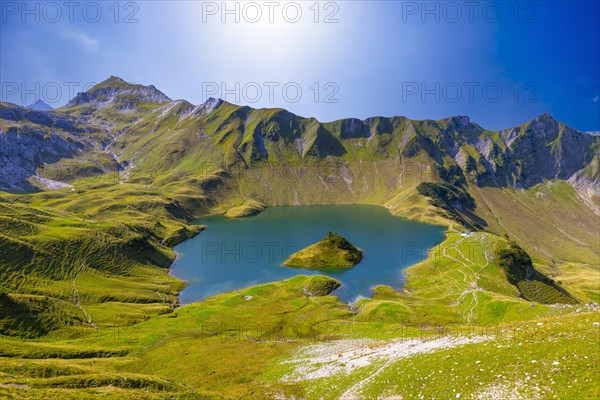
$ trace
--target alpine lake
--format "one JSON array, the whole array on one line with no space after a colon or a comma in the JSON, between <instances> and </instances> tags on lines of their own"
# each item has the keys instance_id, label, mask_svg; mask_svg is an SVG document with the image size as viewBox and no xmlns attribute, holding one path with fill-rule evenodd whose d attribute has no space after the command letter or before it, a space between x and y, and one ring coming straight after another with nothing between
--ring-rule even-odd
<instances>
[{"instance_id":1,"label":"alpine lake","mask_svg":"<svg viewBox=\"0 0 600 400\"><path fill-rule=\"evenodd\" d=\"M391 215L385 207L366 205L327 205L323 206L288 206L272 207L255 216L238 219L232 219L218 215L205 217L195 222L206 226L206 230L175 247L178 256L172 267L171 274L190 283L180 294L181 304L188 304L222 292L232 291L263 283L286 279L299 274L322 274L338 279L342 285L333 293L343 301L350 304L363 297L371 297L371 288L378 285L387 285L399 289L404 283L406 268L425 259L430 249L443 241L445 228L407 220ZM307 246L323 239L329 230L339 234L363 251L363 259L359 264L351 268L299 269L282 266L283 262L292 254Z\"/></svg>"}]
</instances>

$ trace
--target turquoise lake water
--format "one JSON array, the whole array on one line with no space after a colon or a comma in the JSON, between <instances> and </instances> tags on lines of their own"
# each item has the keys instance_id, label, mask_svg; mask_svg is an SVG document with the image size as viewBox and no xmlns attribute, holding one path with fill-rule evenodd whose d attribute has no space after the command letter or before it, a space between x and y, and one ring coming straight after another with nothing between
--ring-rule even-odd
<instances>
[{"instance_id":1,"label":"turquoise lake water","mask_svg":"<svg viewBox=\"0 0 600 400\"><path fill-rule=\"evenodd\" d=\"M444 239L445 228L407 220L393 216L384 207L364 205L333 205L329 206L289 206L269 208L257 216L241 219L231 219L220 216L209 216L196 222L208 226L199 235L175 247L178 257L174 263L171 271L174 276L189 282L189 286L180 295L181 304L187 304L218 293L245 288L257 284L286 279L299 274L324 274L342 281L342 286L334 292L343 302L351 303L362 297L371 297L370 287L383 284L401 288L405 276L403 270L427 257L428 250ZM324 238L328 230L338 233L363 250L363 260L355 267L348 269L329 269L315 270L293 269L281 265L291 254Z\"/></svg>"}]
</instances>

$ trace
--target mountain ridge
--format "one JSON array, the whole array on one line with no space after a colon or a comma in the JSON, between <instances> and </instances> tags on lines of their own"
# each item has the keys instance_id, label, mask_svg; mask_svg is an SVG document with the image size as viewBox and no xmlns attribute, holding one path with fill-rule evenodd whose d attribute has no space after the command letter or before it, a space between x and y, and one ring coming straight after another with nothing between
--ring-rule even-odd
<instances>
[{"instance_id":1,"label":"mountain ridge","mask_svg":"<svg viewBox=\"0 0 600 400\"><path fill-rule=\"evenodd\" d=\"M33 110L44 111L50 111L54 109L54 108L47 104L47 103L40 99L37 100L37 101L25 107Z\"/></svg>"},{"instance_id":2,"label":"mountain ridge","mask_svg":"<svg viewBox=\"0 0 600 400\"><path fill-rule=\"evenodd\" d=\"M119 89L125 92L135 92L135 89L142 93L145 91L155 92L163 100L173 102L184 101L194 105L185 99L172 99L152 85L145 85L128 82L117 76L111 75L110 77L95 85L87 91L78 93L74 98L69 100L66 105L60 108L70 107L77 104L86 99L92 100L97 99L92 95L100 89L106 88ZM356 120L365 123L369 120L381 118L406 118L415 121L455 122L464 126L472 123L480 127L478 123L471 121L469 116L465 115L456 115L444 117L440 119L413 119L400 115L387 116L379 115L375 115L361 119L353 117L341 118L329 121L317 121L321 123L333 123L350 120ZM304 117L279 107L255 108L248 106L244 106L229 102L220 98L209 97L204 101L194 106L200 107L208 103L217 103L218 105L225 103L240 107L247 107L256 110L283 110L296 117L309 119L315 117ZM544 118L548 118L559 123L548 111L543 113L529 120L517 125L502 129L503 130L509 129ZM599 132L585 132L592 134L596 134ZM139 100L143 100L142 96Z\"/></svg>"},{"instance_id":3,"label":"mountain ridge","mask_svg":"<svg viewBox=\"0 0 600 400\"><path fill-rule=\"evenodd\" d=\"M42 140L33 147L41 150L29 156L19 175L0 177L0 189L28 191L34 189L29 181L38 169L63 159L92 154L101 158L108 154L113 161L108 163L108 168L126 172L126 180L131 170L146 172L149 168L163 175L163 184L179 179L169 171L178 171L181 176L194 175L198 163L214 163L227 168L259 168L263 165L290 166L312 166L335 163L339 175L353 182L350 192L356 192L357 174L365 174L353 166L353 172L343 172L344 168L366 162L388 162L414 160L443 181L459 187L471 185L496 187L527 188L545 181L559 179L571 183L590 206L598 213L599 156L600 138L575 130L545 113L520 125L497 131L486 130L466 116L454 116L436 120L413 120L403 116L341 119L329 122L299 116L281 108L254 108L236 105L220 99L210 98L198 105L182 100L172 100L154 87L130 83L113 75L86 92L77 94L65 107L49 112L31 112L6 103L0 104L1 140L7 144L0 158L7 169L15 155L26 151L14 138L27 132L37 132L38 136L59 138L75 149L63 153L49 150L50 143ZM101 173L106 166L104 162L94 169ZM391 191L385 195L390 198L395 194Z\"/></svg>"}]
</instances>

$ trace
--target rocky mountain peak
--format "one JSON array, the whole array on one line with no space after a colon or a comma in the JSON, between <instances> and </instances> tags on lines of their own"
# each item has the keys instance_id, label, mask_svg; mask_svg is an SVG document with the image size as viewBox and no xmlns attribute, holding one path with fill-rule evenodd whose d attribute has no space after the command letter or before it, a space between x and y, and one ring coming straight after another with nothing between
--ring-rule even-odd
<instances>
[{"instance_id":1,"label":"rocky mountain peak","mask_svg":"<svg viewBox=\"0 0 600 400\"><path fill-rule=\"evenodd\" d=\"M216 109L223 103L223 99L217 98L209 97L206 101L197 106L193 112L194 115L205 115L210 113Z\"/></svg>"},{"instance_id":2,"label":"rocky mountain peak","mask_svg":"<svg viewBox=\"0 0 600 400\"><path fill-rule=\"evenodd\" d=\"M135 104L140 102L149 103L155 103L159 104L171 101L171 99L152 85L147 86L139 84L129 83L116 76L112 76L96 85L86 92L78 93L67 105L67 107L85 104L101 104L112 103L119 104L120 108L132 108Z\"/></svg>"},{"instance_id":3,"label":"rocky mountain peak","mask_svg":"<svg viewBox=\"0 0 600 400\"><path fill-rule=\"evenodd\" d=\"M543 113L534 119L534 120L545 121L556 121L550 113L546 112Z\"/></svg>"},{"instance_id":4,"label":"rocky mountain peak","mask_svg":"<svg viewBox=\"0 0 600 400\"><path fill-rule=\"evenodd\" d=\"M451 123L457 128L463 128L467 126L471 123L470 118L469 116L454 116L446 119L447 123Z\"/></svg>"},{"instance_id":5,"label":"rocky mountain peak","mask_svg":"<svg viewBox=\"0 0 600 400\"><path fill-rule=\"evenodd\" d=\"M125 82L122 78L112 75L104 81L101 83L123 83Z\"/></svg>"},{"instance_id":6,"label":"rocky mountain peak","mask_svg":"<svg viewBox=\"0 0 600 400\"><path fill-rule=\"evenodd\" d=\"M549 113L546 112L530 121L527 125L527 130L534 134L536 136L553 140L558 134L560 127L560 122L553 118Z\"/></svg>"},{"instance_id":7,"label":"rocky mountain peak","mask_svg":"<svg viewBox=\"0 0 600 400\"><path fill-rule=\"evenodd\" d=\"M219 98L216 98L210 97L201 105L207 108L211 109L211 111L219 107L223 102L223 100Z\"/></svg>"},{"instance_id":8,"label":"rocky mountain peak","mask_svg":"<svg viewBox=\"0 0 600 400\"><path fill-rule=\"evenodd\" d=\"M557 126L560 122L555 119L552 115L547 112L545 112L540 115L529 122L530 125L541 126Z\"/></svg>"},{"instance_id":9,"label":"rocky mountain peak","mask_svg":"<svg viewBox=\"0 0 600 400\"><path fill-rule=\"evenodd\" d=\"M50 111L54 109L42 100L38 99L37 101L25 107L32 110L43 111Z\"/></svg>"}]
</instances>

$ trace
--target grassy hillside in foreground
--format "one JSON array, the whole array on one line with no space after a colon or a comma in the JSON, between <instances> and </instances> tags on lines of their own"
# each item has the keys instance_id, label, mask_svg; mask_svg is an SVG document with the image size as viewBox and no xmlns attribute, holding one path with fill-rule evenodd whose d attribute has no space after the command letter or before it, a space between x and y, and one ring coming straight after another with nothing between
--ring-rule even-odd
<instances>
[{"instance_id":1,"label":"grassy hillside in foreground","mask_svg":"<svg viewBox=\"0 0 600 400\"><path fill-rule=\"evenodd\" d=\"M82 389L69 392L76 399L107 391L116 397L140 396L147 391L152 395L168 398L190 395L194 398L264 398L268 389L255 380L275 358L288 353L298 342L327 338L329 332L321 326L333 321L347 319L351 314L347 306L328 294L336 285L334 279L318 276L298 276L287 281L257 286L242 291L222 294L194 304L177 309L174 313L161 316L119 331L108 329L95 332L81 328L71 331L62 331L63 337L56 336L46 342L7 339L0 341L0 355L13 355L13 360L3 359L1 375L13 385L0 387L0 391L43 397L47 393L44 388L56 388L57 395L69 387ZM67 360L39 360L48 356ZM322 296L307 296L307 292L320 293Z\"/></svg>"},{"instance_id":2,"label":"grassy hillside in foreground","mask_svg":"<svg viewBox=\"0 0 600 400\"><path fill-rule=\"evenodd\" d=\"M467 338L444 333L422 340L408 337L409 341L400 339L386 340L349 339L310 345L299 349L292 355L278 360L262 378L267 383L282 381L300 386L299 392L307 399L321 399L326 392L328 398L361 399L401 398L408 399L429 398L456 399L540 399L545 398L594 399L600 397L600 389L596 377L599 371L600 359L597 347L600 324L597 313L572 316L547 318L524 324L502 324L493 330L475 331Z\"/></svg>"},{"instance_id":3,"label":"grassy hillside in foreground","mask_svg":"<svg viewBox=\"0 0 600 400\"><path fill-rule=\"evenodd\" d=\"M29 197L30 204L22 203L19 196L1 196L0 201L0 289L1 296L0 333L12 335L42 336L62 327L84 325L96 328L132 324L169 311L178 304L177 294L184 287L184 283L168 275L168 267L176 256L169 247L198 233L201 226L188 227L184 221L175 219L167 210L178 210L155 196L152 205L153 209L143 209L143 197L133 197L129 202L112 200L112 208L106 205L94 210L94 204L103 201L102 196L92 192L79 196L75 194L41 193L38 198ZM86 208L87 212L80 212L78 205Z\"/></svg>"},{"instance_id":4,"label":"grassy hillside in foreground","mask_svg":"<svg viewBox=\"0 0 600 400\"><path fill-rule=\"evenodd\" d=\"M49 396L78 399L105 396L112 398L189 398L224 399L277 398L318 398L327 392L327 398L335 398L354 387L354 392L376 398L381 394L417 397L419 392L446 399L455 388L465 395L488 391L498 386L509 393L536 390L524 380L528 374L545 394L553 394L561 398L577 392L587 396L597 393L600 388L593 377L598 371L599 353L595 344L598 336L598 313L581 312L571 307L557 309L547 308L545 313L530 313L528 322L495 324L487 326L453 324L431 325L360 321L359 314L327 293L336 286L333 279L320 276L298 276L290 279L223 294L177 309L174 313L156 317L130 327L94 331L88 328L66 330L45 340L18 340L10 337L0 341L0 376L5 384L0 387L0 394L7 397L42 398ZM352 356L353 352L365 347L374 352L382 347L391 349L404 340L417 349L441 339L460 342L465 335L495 337L479 343L433 348L428 352L417 351L387 360L385 350L381 356L363 358L365 362L345 377L335 374L339 364L320 379L303 378L295 374L298 356L307 350L306 346L318 346L336 353L328 360L300 364L319 368ZM480 368L481 372L475 375L462 365ZM349 341L349 345L339 347L339 340ZM408 375L400 377L397 371L406 371ZM306 295L317 292L323 288L319 295Z\"/></svg>"}]
</instances>

